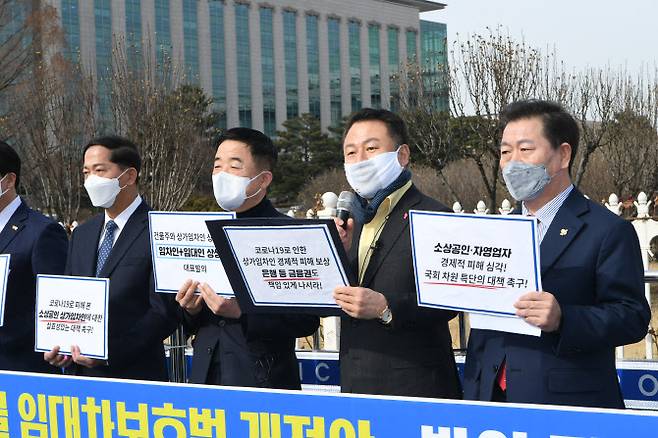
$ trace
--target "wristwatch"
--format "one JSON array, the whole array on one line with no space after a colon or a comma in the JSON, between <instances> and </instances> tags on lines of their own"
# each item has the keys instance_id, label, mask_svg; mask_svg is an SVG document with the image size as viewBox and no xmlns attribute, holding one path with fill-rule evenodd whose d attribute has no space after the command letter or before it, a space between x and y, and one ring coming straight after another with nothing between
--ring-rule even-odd
<instances>
[{"instance_id":1,"label":"wristwatch","mask_svg":"<svg viewBox=\"0 0 658 438\"><path fill-rule=\"evenodd\" d=\"M393 316L391 310L387 305L378 318L381 323L385 325L389 325L392 321L393 320Z\"/></svg>"}]
</instances>

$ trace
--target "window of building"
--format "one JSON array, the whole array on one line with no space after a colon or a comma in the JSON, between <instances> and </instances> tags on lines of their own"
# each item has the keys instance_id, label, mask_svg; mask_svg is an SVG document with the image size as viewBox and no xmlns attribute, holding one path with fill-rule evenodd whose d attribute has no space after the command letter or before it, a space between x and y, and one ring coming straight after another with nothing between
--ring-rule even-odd
<instances>
[{"instance_id":1,"label":"window of building","mask_svg":"<svg viewBox=\"0 0 658 438\"><path fill-rule=\"evenodd\" d=\"M214 109L219 115L218 128L226 128L226 88L225 65L224 26L224 3L221 1L211 1L208 3L209 9L210 43L211 45L211 69L213 104Z\"/></svg>"},{"instance_id":2,"label":"window of building","mask_svg":"<svg viewBox=\"0 0 658 438\"><path fill-rule=\"evenodd\" d=\"M70 62L76 62L79 60L80 48L80 31L79 8L78 0L61 0L61 13L62 25L65 41L64 55Z\"/></svg>"},{"instance_id":3,"label":"window of building","mask_svg":"<svg viewBox=\"0 0 658 438\"><path fill-rule=\"evenodd\" d=\"M369 66L371 89L371 107L376 108L381 108L381 77L380 54L380 28L378 24L370 24L368 27L369 49Z\"/></svg>"},{"instance_id":4,"label":"window of building","mask_svg":"<svg viewBox=\"0 0 658 438\"><path fill-rule=\"evenodd\" d=\"M334 126L338 124L342 117L341 84L340 80L341 74L340 26L340 22L338 18L329 18L327 22L328 30L329 73L330 85L330 94L331 124Z\"/></svg>"},{"instance_id":5,"label":"window of building","mask_svg":"<svg viewBox=\"0 0 658 438\"><path fill-rule=\"evenodd\" d=\"M319 47L318 24L318 15L306 15L306 22L307 46L308 89L309 101L309 113L319 119L320 117L320 99L319 76Z\"/></svg>"},{"instance_id":6,"label":"window of building","mask_svg":"<svg viewBox=\"0 0 658 438\"><path fill-rule=\"evenodd\" d=\"M238 98L238 102L239 122L241 127L252 127L252 121L251 75L250 46L249 25L249 5L245 4L235 3L235 32L236 38L237 60Z\"/></svg>"},{"instance_id":7,"label":"window of building","mask_svg":"<svg viewBox=\"0 0 658 438\"><path fill-rule=\"evenodd\" d=\"M264 132L269 136L275 135L276 129L275 81L274 62L273 11L271 8L264 7L260 9L261 52L262 80Z\"/></svg>"},{"instance_id":8,"label":"window of building","mask_svg":"<svg viewBox=\"0 0 658 438\"><path fill-rule=\"evenodd\" d=\"M361 66L360 43L360 23L356 21L350 21L348 26L349 48L351 87L351 108L353 112L361 108L362 104L361 95Z\"/></svg>"},{"instance_id":9,"label":"window of building","mask_svg":"<svg viewBox=\"0 0 658 438\"><path fill-rule=\"evenodd\" d=\"M284 47L285 69L286 93L286 118L294 118L299 115L298 100L297 41L296 21L297 15L295 11L286 10L283 12L284 30Z\"/></svg>"},{"instance_id":10,"label":"window of building","mask_svg":"<svg viewBox=\"0 0 658 438\"><path fill-rule=\"evenodd\" d=\"M188 83L199 84L199 46L197 20L197 6L198 0L183 0L183 24L184 46L185 70Z\"/></svg>"}]
</instances>

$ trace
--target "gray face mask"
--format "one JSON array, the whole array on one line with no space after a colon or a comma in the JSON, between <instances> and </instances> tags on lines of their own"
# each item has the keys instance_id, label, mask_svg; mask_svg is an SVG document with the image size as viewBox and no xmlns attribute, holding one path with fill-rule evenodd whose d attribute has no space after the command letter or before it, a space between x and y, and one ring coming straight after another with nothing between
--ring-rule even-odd
<instances>
[{"instance_id":1,"label":"gray face mask","mask_svg":"<svg viewBox=\"0 0 658 438\"><path fill-rule=\"evenodd\" d=\"M507 188L513 198L519 201L527 201L532 200L538 197L551 180L551 178L548 174L545 165L538 165L530 164L519 161L511 161L505 167L502 172Z\"/></svg>"}]
</instances>

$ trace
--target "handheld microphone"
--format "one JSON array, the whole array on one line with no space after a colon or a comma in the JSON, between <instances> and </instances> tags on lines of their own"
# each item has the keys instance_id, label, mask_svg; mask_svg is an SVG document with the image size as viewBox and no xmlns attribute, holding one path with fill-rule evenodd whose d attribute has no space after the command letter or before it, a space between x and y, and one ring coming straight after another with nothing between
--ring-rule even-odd
<instances>
[{"instance_id":1,"label":"handheld microphone","mask_svg":"<svg viewBox=\"0 0 658 438\"><path fill-rule=\"evenodd\" d=\"M343 221L342 228L346 229L347 225L347 221L351 215L351 212L353 207L353 203L356 202L356 197L353 192L347 191L342 191L338 198L336 209L337 217Z\"/></svg>"}]
</instances>

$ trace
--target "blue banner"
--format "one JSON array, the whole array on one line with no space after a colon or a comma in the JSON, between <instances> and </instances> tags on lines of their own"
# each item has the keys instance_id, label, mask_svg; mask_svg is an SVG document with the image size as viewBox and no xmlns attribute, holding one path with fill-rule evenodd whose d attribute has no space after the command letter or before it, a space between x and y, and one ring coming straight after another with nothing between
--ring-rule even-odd
<instances>
[{"instance_id":1,"label":"blue banner","mask_svg":"<svg viewBox=\"0 0 658 438\"><path fill-rule=\"evenodd\" d=\"M0 438L15 437L135 437L356 438L475 438L655 437L658 429L658 413L646 412L486 403L457 401L298 392L115 380L0 372Z\"/></svg>"}]
</instances>

